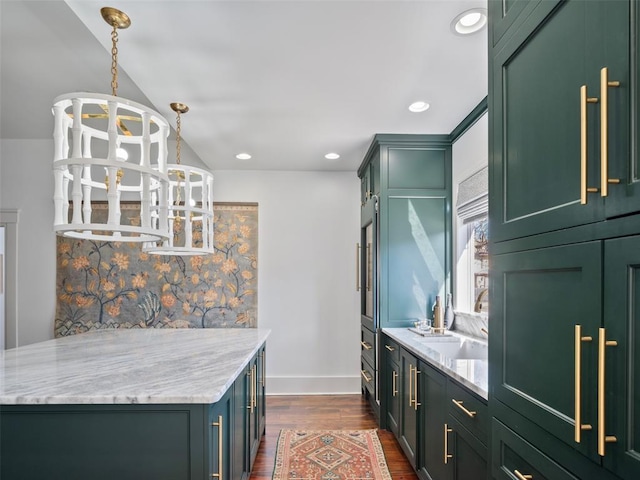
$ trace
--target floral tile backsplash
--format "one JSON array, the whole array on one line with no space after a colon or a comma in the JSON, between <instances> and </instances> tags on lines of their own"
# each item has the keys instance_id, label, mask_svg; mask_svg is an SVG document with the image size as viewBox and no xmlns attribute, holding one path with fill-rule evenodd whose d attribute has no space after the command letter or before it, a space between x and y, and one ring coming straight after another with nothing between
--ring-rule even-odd
<instances>
[{"instance_id":1,"label":"floral tile backsplash","mask_svg":"<svg viewBox=\"0 0 640 480\"><path fill-rule=\"evenodd\" d=\"M222 327L257 327L257 263L258 241L258 204L218 204L214 205L214 232L215 254L200 256L183 256L151 255L143 252L140 242L105 242L57 237L57 304L54 330L57 337L106 328L199 328Z\"/></svg>"}]
</instances>

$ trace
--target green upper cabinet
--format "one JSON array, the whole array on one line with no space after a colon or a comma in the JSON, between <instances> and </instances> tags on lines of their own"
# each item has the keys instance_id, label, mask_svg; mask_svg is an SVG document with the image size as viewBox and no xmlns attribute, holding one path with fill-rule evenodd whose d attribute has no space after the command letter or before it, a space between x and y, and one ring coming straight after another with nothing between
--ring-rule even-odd
<instances>
[{"instance_id":1,"label":"green upper cabinet","mask_svg":"<svg viewBox=\"0 0 640 480\"><path fill-rule=\"evenodd\" d=\"M377 202L377 222L367 220L373 208L366 205L363 209L363 228L372 223L375 227L373 234L373 251L367 251L368 237L363 232L363 247L360 258L364 265L369 262L372 254L375 267L373 286L374 312L378 307L376 326L383 327L406 326L428 314L429 316L437 294L443 297L450 292L451 274L451 144L448 135L376 135L358 173L362 181L373 173L373 190L377 192L372 200ZM367 278L361 277L364 286L363 305L367 306Z\"/></svg>"},{"instance_id":2,"label":"green upper cabinet","mask_svg":"<svg viewBox=\"0 0 640 480\"><path fill-rule=\"evenodd\" d=\"M637 188L637 152L630 149L637 132L631 135L630 125L638 123L629 108L630 100L637 93L637 84L630 85L630 62L637 71L637 54L630 58L630 51L637 52L636 45L630 46L630 25L635 26L637 13L635 3L626 1L550 1L522 2L489 1L493 40L509 27L509 34L491 49L490 84L491 177L490 192L491 235L495 242L591 223L640 210Z\"/></svg>"}]
</instances>

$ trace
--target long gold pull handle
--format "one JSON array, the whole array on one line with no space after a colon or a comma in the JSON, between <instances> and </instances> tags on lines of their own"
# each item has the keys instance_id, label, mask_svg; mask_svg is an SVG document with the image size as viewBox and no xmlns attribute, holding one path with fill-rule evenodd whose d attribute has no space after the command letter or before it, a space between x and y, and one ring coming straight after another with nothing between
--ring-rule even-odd
<instances>
[{"instance_id":1,"label":"long gold pull handle","mask_svg":"<svg viewBox=\"0 0 640 480\"><path fill-rule=\"evenodd\" d=\"M574 330L575 358L574 356L575 376L575 419L574 439L576 443L581 443L581 430L591 430L592 426L589 424L582 424L581 419L581 343L593 341L591 336L582 336L581 325L575 325Z\"/></svg>"},{"instance_id":2,"label":"long gold pull handle","mask_svg":"<svg viewBox=\"0 0 640 480\"><path fill-rule=\"evenodd\" d=\"M614 436L607 436L605 430L605 367L606 347L611 346L617 346L617 341L610 340L606 341L606 332L605 328L599 328L598 355L598 454L605 457L605 447L606 443L616 443L618 439Z\"/></svg>"},{"instance_id":3,"label":"long gold pull handle","mask_svg":"<svg viewBox=\"0 0 640 480\"><path fill-rule=\"evenodd\" d=\"M418 376L421 372L417 369L417 365L414 371L414 408L417 412L418 406L422 405L420 404L422 403L418 402L418 393L417 389L418 385Z\"/></svg>"},{"instance_id":4,"label":"long gold pull handle","mask_svg":"<svg viewBox=\"0 0 640 480\"><path fill-rule=\"evenodd\" d=\"M447 423L445 423L444 426L444 456L443 461L444 459L444 464L448 464L448 460L454 457L453 456L453 455L448 453L448 433L449 433L453 431L452 429L448 427Z\"/></svg>"},{"instance_id":5,"label":"long gold pull handle","mask_svg":"<svg viewBox=\"0 0 640 480\"><path fill-rule=\"evenodd\" d=\"M385 347L388 351L392 352L395 351L395 348L388 345L385 345Z\"/></svg>"},{"instance_id":6,"label":"long gold pull handle","mask_svg":"<svg viewBox=\"0 0 640 480\"><path fill-rule=\"evenodd\" d=\"M359 243L357 243L356 246L356 291L360 291L360 251L361 247Z\"/></svg>"},{"instance_id":7,"label":"long gold pull handle","mask_svg":"<svg viewBox=\"0 0 640 480\"><path fill-rule=\"evenodd\" d=\"M392 396L394 397L398 394L397 385L397 381L398 373L394 370L392 373Z\"/></svg>"},{"instance_id":8,"label":"long gold pull handle","mask_svg":"<svg viewBox=\"0 0 640 480\"><path fill-rule=\"evenodd\" d=\"M367 343L368 342L361 341L361 346L366 350L371 350L373 348L371 344Z\"/></svg>"},{"instance_id":9,"label":"long gold pull handle","mask_svg":"<svg viewBox=\"0 0 640 480\"><path fill-rule=\"evenodd\" d=\"M580 204L587 204L587 193L597 192L598 188L591 188L587 186L588 175L587 160L588 155L587 142L587 103L597 103L599 99L587 96L587 86L583 84L580 88L580 141L581 163L581 177Z\"/></svg>"},{"instance_id":10,"label":"long gold pull handle","mask_svg":"<svg viewBox=\"0 0 640 480\"><path fill-rule=\"evenodd\" d=\"M409 406L411 407L413 404L413 396L412 387L413 371L413 367L410 363L409 368Z\"/></svg>"},{"instance_id":11,"label":"long gold pull handle","mask_svg":"<svg viewBox=\"0 0 640 480\"><path fill-rule=\"evenodd\" d=\"M372 377L368 376L366 371L365 370L361 370L361 374L363 378L364 378L367 383L370 383L372 379Z\"/></svg>"},{"instance_id":12,"label":"long gold pull handle","mask_svg":"<svg viewBox=\"0 0 640 480\"><path fill-rule=\"evenodd\" d=\"M372 273L373 267L371 259L372 251L372 245L371 243L367 243L366 252L367 250L367 270L366 287L367 291L371 291L372 277Z\"/></svg>"},{"instance_id":13,"label":"long gold pull handle","mask_svg":"<svg viewBox=\"0 0 640 480\"><path fill-rule=\"evenodd\" d=\"M261 362L262 368L262 385L263 389L265 387L266 371L266 352L263 350L260 355L262 360L262 364Z\"/></svg>"},{"instance_id":14,"label":"long gold pull handle","mask_svg":"<svg viewBox=\"0 0 640 480\"><path fill-rule=\"evenodd\" d=\"M257 394L258 386L257 367L257 363L253 366L254 372L254 381L253 398L253 402L254 408L257 408Z\"/></svg>"},{"instance_id":15,"label":"long gold pull handle","mask_svg":"<svg viewBox=\"0 0 640 480\"><path fill-rule=\"evenodd\" d=\"M515 471L514 469L514 475L520 480L532 480L534 476L530 475L525 475L521 473L516 469Z\"/></svg>"},{"instance_id":16,"label":"long gold pull handle","mask_svg":"<svg viewBox=\"0 0 640 480\"><path fill-rule=\"evenodd\" d=\"M254 405L254 369L252 365L247 375L249 376L249 405L247 406L247 410L248 408L252 414L253 413Z\"/></svg>"},{"instance_id":17,"label":"long gold pull handle","mask_svg":"<svg viewBox=\"0 0 640 480\"><path fill-rule=\"evenodd\" d=\"M467 415L471 418L475 417L477 413L476 411L471 411L464 407L463 405L463 401L455 400L457 399L452 399L453 404L454 404L459 408Z\"/></svg>"},{"instance_id":18,"label":"long gold pull handle","mask_svg":"<svg viewBox=\"0 0 640 480\"><path fill-rule=\"evenodd\" d=\"M223 474L223 418L220 414L218 417L218 422L213 422L211 425L218 428L218 472L211 474L211 477L216 478L222 478Z\"/></svg>"},{"instance_id":19,"label":"long gold pull handle","mask_svg":"<svg viewBox=\"0 0 640 480\"><path fill-rule=\"evenodd\" d=\"M608 178L608 87L620 87L620 81L608 81L608 68L604 66L601 70L601 129L601 196L605 198L608 194L608 184L619 184L621 179Z\"/></svg>"}]
</instances>

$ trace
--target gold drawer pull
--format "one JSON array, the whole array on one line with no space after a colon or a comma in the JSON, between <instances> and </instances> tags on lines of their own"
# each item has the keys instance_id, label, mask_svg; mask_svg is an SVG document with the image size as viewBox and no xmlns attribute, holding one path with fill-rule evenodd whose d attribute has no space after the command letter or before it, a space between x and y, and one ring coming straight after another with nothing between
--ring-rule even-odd
<instances>
[{"instance_id":1,"label":"gold drawer pull","mask_svg":"<svg viewBox=\"0 0 640 480\"><path fill-rule=\"evenodd\" d=\"M218 428L218 473L211 474L211 477L216 478L222 478L223 470L223 418L220 414L218 417L218 422L213 422L211 425Z\"/></svg>"},{"instance_id":2,"label":"gold drawer pull","mask_svg":"<svg viewBox=\"0 0 640 480\"><path fill-rule=\"evenodd\" d=\"M533 479L533 476L531 475L524 475L521 473L516 469L514 472L515 476L520 480L529 480Z\"/></svg>"},{"instance_id":3,"label":"gold drawer pull","mask_svg":"<svg viewBox=\"0 0 640 480\"><path fill-rule=\"evenodd\" d=\"M398 373L394 370L392 373L392 396L395 397L398 393L397 387L397 383Z\"/></svg>"},{"instance_id":4,"label":"gold drawer pull","mask_svg":"<svg viewBox=\"0 0 640 480\"><path fill-rule=\"evenodd\" d=\"M608 81L608 67L601 68L601 144L601 196L605 198L608 194L608 184L620 184L620 179L608 178L608 87L620 87L620 81Z\"/></svg>"},{"instance_id":5,"label":"gold drawer pull","mask_svg":"<svg viewBox=\"0 0 640 480\"><path fill-rule=\"evenodd\" d=\"M583 84L580 88L580 156L581 160L580 203L584 205L587 204L587 193L593 193L599 190L596 188L591 188L587 186L587 182L588 170L587 166L588 162L587 135L587 103L598 103L598 97L587 97L587 86Z\"/></svg>"},{"instance_id":6,"label":"gold drawer pull","mask_svg":"<svg viewBox=\"0 0 640 480\"><path fill-rule=\"evenodd\" d=\"M598 399L597 403L598 411L598 454L605 457L605 443L617 443L617 437L606 435L605 430L605 367L606 347L611 346L617 346L617 341L611 340L606 340L606 332L605 328L599 328L598 357Z\"/></svg>"},{"instance_id":7,"label":"gold drawer pull","mask_svg":"<svg viewBox=\"0 0 640 480\"><path fill-rule=\"evenodd\" d=\"M361 343L362 347L366 350L371 350L373 348L371 344L367 343L368 342L361 341Z\"/></svg>"},{"instance_id":8,"label":"gold drawer pull","mask_svg":"<svg viewBox=\"0 0 640 480\"><path fill-rule=\"evenodd\" d=\"M448 427L447 423L445 423L444 426L444 464L448 464L448 460L454 457L453 456L453 455L448 453L448 433L452 432L453 430L452 429Z\"/></svg>"},{"instance_id":9,"label":"gold drawer pull","mask_svg":"<svg viewBox=\"0 0 640 480\"><path fill-rule=\"evenodd\" d=\"M388 351L393 352L395 351L395 348L388 345L385 345L385 347Z\"/></svg>"},{"instance_id":10,"label":"gold drawer pull","mask_svg":"<svg viewBox=\"0 0 640 480\"><path fill-rule=\"evenodd\" d=\"M414 397L415 397L413 402L414 406L414 410L418 411L418 406L422 405L421 404L418 400L418 389L417 391L418 383L418 375L422 372L417 369L417 365L414 370Z\"/></svg>"},{"instance_id":11,"label":"gold drawer pull","mask_svg":"<svg viewBox=\"0 0 640 480\"><path fill-rule=\"evenodd\" d=\"M455 400L457 399L452 399L452 402L468 416L471 418L475 417L477 413L476 411L471 411L467 409L463 406L463 401Z\"/></svg>"},{"instance_id":12,"label":"gold drawer pull","mask_svg":"<svg viewBox=\"0 0 640 480\"><path fill-rule=\"evenodd\" d=\"M362 370L361 373L362 377L364 378L367 383L370 383L372 379L372 377L368 376L366 371L364 370Z\"/></svg>"},{"instance_id":13,"label":"gold drawer pull","mask_svg":"<svg viewBox=\"0 0 640 480\"><path fill-rule=\"evenodd\" d=\"M574 330L574 347L575 357L574 361L575 371L575 390L574 394L575 402L575 418L574 439L576 443L581 443L581 430L591 430L592 426L589 424L581 424L581 413L581 345L582 342L588 342L592 341L592 336L582 336L581 325L575 325Z\"/></svg>"}]
</instances>

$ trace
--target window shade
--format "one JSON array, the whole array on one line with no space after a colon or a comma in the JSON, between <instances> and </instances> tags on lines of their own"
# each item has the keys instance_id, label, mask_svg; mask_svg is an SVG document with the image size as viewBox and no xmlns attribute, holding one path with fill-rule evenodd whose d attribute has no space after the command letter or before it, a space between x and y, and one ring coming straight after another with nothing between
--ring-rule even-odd
<instances>
[{"instance_id":1,"label":"window shade","mask_svg":"<svg viewBox=\"0 0 640 480\"><path fill-rule=\"evenodd\" d=\"M464 180L459 184L457 202L456 201L457 214L463 222L467 222L476 217L486 214L488 210L488 167L485 167Z\"/></svg>"}]
</instances>

